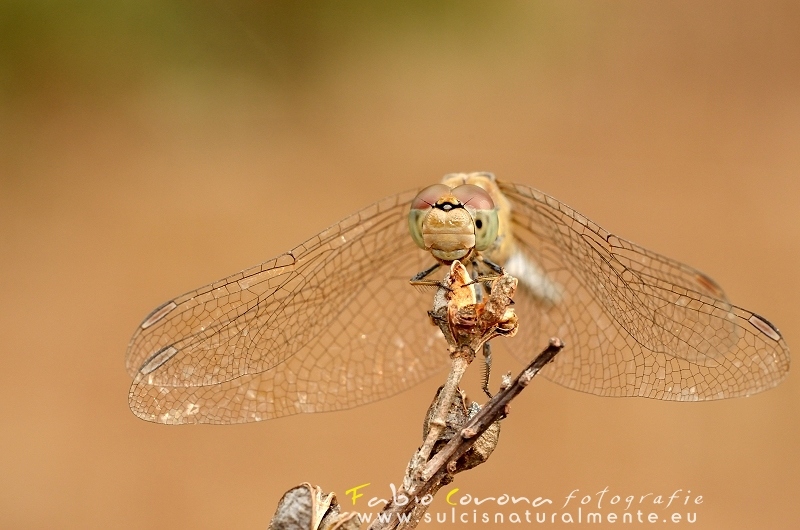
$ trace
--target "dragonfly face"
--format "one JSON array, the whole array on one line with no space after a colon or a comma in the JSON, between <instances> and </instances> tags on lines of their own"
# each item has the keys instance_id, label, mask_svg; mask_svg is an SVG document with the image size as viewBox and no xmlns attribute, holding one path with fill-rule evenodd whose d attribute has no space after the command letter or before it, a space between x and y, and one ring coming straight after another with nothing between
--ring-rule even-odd
<instances>
[{"instance_id":1,"label":"dragonfly face","mask_svg":"<svg viewBox=\"0 0 800 530\"><path fill-rule=\"evenodd\" d=\"M468 259L475 250L484 251L494 244L498 234L499 216L493 200L485 189L473 184L461 184L451 188L445 184L437 184L424 189L413 199L409 215L409 227L412 238L419 247L429 251L437 259L448 264L454 260Z\"/></svg>"}]
</instances>

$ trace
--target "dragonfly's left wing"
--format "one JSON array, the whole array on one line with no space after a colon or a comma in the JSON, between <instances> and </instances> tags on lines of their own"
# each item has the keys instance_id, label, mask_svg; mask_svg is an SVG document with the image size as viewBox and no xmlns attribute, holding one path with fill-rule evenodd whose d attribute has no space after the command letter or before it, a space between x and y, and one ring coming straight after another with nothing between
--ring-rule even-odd
<instances>
[{"instance_id":1,"label":"dragonfly's left wing","mask_svg":"<svg viewBox=\"0 0 800 530\"><path fill-rule=\"evenodd\" d=\"M136 330L128 348L127 367L134 379L129 394L129 404L136 415L147 420L164 423L236 423L262 420L299 413L339 410L375 401L395 394L424 380L448 363L446 342L426 314L431 299L409 285L409 278L432 263L430 256L415 246L408 233L407 212L415 191L387 198L341 221L282 256L171 300L151 313Z\"/></svg>"}]
</instances>

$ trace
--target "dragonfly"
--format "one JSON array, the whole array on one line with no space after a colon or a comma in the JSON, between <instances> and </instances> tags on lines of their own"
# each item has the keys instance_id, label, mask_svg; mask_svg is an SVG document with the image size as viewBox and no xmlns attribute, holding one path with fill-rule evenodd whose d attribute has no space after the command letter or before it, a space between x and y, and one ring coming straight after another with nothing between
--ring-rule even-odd
<instances>
[{"instance_id":1,"label":"dragonfly","mask_svg":"<svg viewBox=\"0 0 800 530\"><path fill-rule=\"evenodd\" d=\"M619 397L634 396L673 401L697 401L748 396L776 386L788 375L790 351L780 331L762 316L730 303L718 283L698 270L620 238L559 201L531 187L499 180L490 173L448 174L439 185L392 195L355 213L280 256L170 300L153 310L137 328L127 348L126 367L133 380L129 393L129 406L139 418L163 424L233 424L351 408L393 396L418 384L449 366L446 341L426 315L431 300L409 285L409 279L458 258L459 248L473 246L460 259L482 258L520 279L514 306L520 322L518 334L507 342L507 349L523 364L531 360L549 336L559 336L567 347L539 373L547 379L568 388L600 396ZM474 229L473 239L446 244L437 256L422 229L429 210L464 209ZM486 192L475 204L458 186L476 186Z\"/></svg>"}]
</instances>

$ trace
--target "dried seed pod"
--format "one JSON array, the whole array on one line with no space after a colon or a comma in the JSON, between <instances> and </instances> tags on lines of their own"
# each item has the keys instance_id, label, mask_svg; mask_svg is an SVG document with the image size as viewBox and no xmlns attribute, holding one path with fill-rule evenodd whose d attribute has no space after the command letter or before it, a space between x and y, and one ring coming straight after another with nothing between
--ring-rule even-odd
<instances>
[{"instance_id":1,"label":"dried seed pod","mask_svg":"<svg viewBox=\"0 0 800 530\"><path fill-rule=\"evenodd\" d=\"M482 408L476 402L468 403L468 399L464 393L459 391L453 400L447 413L444 429L437 439L433 452L434 454L455 436L460 436L463 426ZM474 444L457 462L452 472L456 473L470 469L486 461L496 447L499 440L500 422L498 421L491 425L478 439ZM423 427L423 439L427 438L430 427L430 423L433 418L435 406L442 388L440 387L427 413Z\"/></svg>"},{"instance_id":2,"label":"dried seed pod","mask_svg":"<svg viewBox=\"0 0 800 530\"><path fill-rule=\"evenodd\" d=\"M325 494L319 486L313 486L308 483L302 483L286 492L280 501L267 530L355 530L361 527L356 513L341 512L334 493Z\"/></svg>"}]
</instances>

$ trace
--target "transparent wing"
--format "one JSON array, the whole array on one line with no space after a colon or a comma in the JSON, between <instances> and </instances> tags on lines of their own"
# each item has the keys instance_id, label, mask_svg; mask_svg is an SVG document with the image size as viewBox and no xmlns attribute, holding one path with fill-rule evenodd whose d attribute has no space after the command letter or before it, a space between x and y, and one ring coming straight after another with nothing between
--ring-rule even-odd
<instances>
[{"instance_id":1,"label":"transparent wing","mask_svg":"<svg viewBox=\"0 0 800 530\"><path fill-rule=\"evenodd\" d=\"M157 308L141 324L130 341L126 367L134 379L128 396L132 411L143 419L164 423L236 423L261 420L299 413L339 410L386 398L418 383L448 364L447 345L437 328L425 317L431 298L409 286L409 278L432 263L430 256L416 247L408 235L407 220L409 204L415 191L390 197L351 216L282 256L177 298Z\"/></svg>"},{"instance_id":2,"label":"transparent wing","mask_svg":"<svg viewBox=\"0 0 800 530\"><path fill-rule=\"evenodd\" d=\"M520 289L515 300L520 323L519 334L507 344L521 361L529 361L550 335L563 338L567 346L542 372L548 379L570 388L602 396L640 396L668 400L705 400L749 395L773 387L785 377L789 368L789 349L777 329L760 316L730 304L719 286L705 275L685 265L649 251L609 233L575 211L539 191L526 186L499 182L500 188L512 203L513 230L518 251L530 265L527 271L529 288Z\"/></svg>"}]
</instances>

